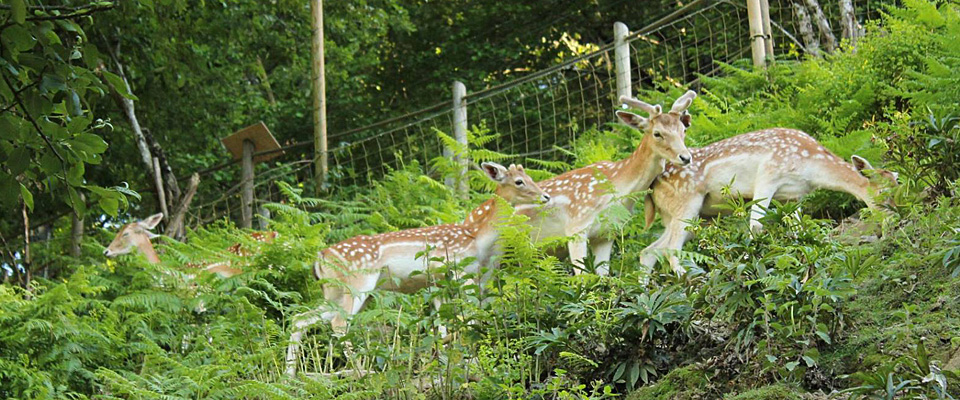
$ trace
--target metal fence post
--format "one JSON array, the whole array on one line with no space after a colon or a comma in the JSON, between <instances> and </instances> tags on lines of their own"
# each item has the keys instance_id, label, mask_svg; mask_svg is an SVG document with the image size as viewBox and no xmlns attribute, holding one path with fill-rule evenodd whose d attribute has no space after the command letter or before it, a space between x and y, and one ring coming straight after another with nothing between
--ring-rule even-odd
<instances>
[{"instance_id":1,"label":"metal fence post","mask_svg":"<svg viewBox=\"0 0 960 400\"><path fill-rule=\"evenodd\" d=\"M629 34L629 29L623 22L614 22L615 55L616 79L618 97L623 96L632 97L632 82L630 60L630 47L626 39Z\"/></svg>"},{"instance_id":2,"label":"metal fence post","mask_svg":"<svg viewBox=\"0 0 960 400\"><path fill-rule=\"evenodd\" d=\"M761 7L760 0L747 0L749 30L752 52L753 63L756 68L765 68L765 48Z\"/></svg>"}]
</instances>

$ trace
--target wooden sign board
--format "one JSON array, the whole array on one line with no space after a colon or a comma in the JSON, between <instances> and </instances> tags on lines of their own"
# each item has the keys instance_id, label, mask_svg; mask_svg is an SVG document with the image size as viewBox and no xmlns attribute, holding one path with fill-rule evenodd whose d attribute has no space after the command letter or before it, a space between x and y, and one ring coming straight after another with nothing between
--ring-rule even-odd
<instances>
[{"instance_id":1,"label":"wooden sign board","mask_svg":"<svg viewBox=\"0 0 960 400\"><path fill-rule=\"evenodd\" d=\"M267 151L280 149L280 145L262 121L244 128L227 137L221 139L222 144L228 149L235 159L241 159L243 152L243 142L250 139L255 145L254 153L258 153ZM267 161L283 154L282 150L275 152L254 157L254 163Z\"/></svg>"}]
</instances>

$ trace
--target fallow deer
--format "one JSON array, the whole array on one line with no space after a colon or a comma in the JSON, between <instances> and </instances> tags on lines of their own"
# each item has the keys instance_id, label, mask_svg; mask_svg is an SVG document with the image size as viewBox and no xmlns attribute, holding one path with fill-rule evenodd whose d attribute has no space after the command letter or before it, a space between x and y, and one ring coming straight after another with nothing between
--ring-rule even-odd
<instances>
[{"instance_id":1,"label":"fallow deer","mask_svg":"<svg viewBox=\"0 0 960 400\"><path fill-rule=\"evenodd\" d=\"M157 264L161 262L150 240L161 236L151 232L163 218L163 213L157 213L143 220L126 224L120 230L104 252L104 256L111 258L136 251L142 253L150 263ZM214 273L225 278L241 274L242 270L233 267L230 261L212 262L195 266L205 272ZM271 231L269 232L253 232L249 236L259 242L271 243L279 233ZM226 249L229 253L243 257L249 257L252 253L243 247L241 243L237 243ZM187 277L192 278L192 274Z\"/></svg>"},{"instance_id":2,"label":"fallow deer","mask_svg":"<svg viewBox=\"0 0 960 400\"><path fill-rule=\"evenodd\" d=\"M432 277L428 272L442 265L437 259L457 262L470 258L474 260L462 269L465 274L479 275L478 284L482 288L496 264L498 231L496 224L500 217L497 198L492 198L481 204L469 214L463 223L442 225L385 233L373 236L359 236L340 242L321 251L313 270L317 279L335 281L323 285L324 298L334 307L325 306L317 313L305 313L295 320L287 355L287 375L295 375L300 342L306 328L322 319L330 322L337 334L343 334L347 323L346 317L358 313L373 290L378 289L411 292L429 285ZM529 205L548 202L550 198L526 173L521 165L512 165L508 168L490 162L481 164L486 176L497 183L496 195L513 205Z\"/></svg>"},{"instance_id":3,"label":"fallow deer","mask_svg":"<svg viewBox=\"0 0 960 400\"><path fill-rule=\"evenodd\" d=\"M668 166L664 172L652 185L652 193L645 198L645 222L650 226L659 210L665 230L660 238L645 249L642 258L642 263L647 269L656 263L658 255L656 249L680 250L691 234L687 231L689 221L699 216L709 217L718 215L725 210L716 207L726 201L722 193L728 188L731 195L758 201L751 207L750 226L754 233L763 229L760 221L773 198L780 201L797 199L820 188L850 193L871 208L876 208L875 198L878 193L896 183L897 173L873 168L867 160L854 154L850 164L836 156L807 134L796 129L774 128L738 135L701 148L692 149L694 161L687 166ZM676 255L669 255L671 267L680 274L684 272Z\"/></svg>"},{"instance_id":4,"label":"fallow deer","mask_svg":"<svg viewBox=\"0 0 960 400\"><path fill-rule=\"evenodd\" d=\"M606 275L613 242L604 231L599 220L602 213L618 202L632 209L633 201L627 195L646 190L667 164L687 165L694 158L684 143L686 131L692 120L686 111L696 96L696 92L688 91L675 101L669 112L663 114L661 105L653 105L625 96L620 97L620 102L648 113L648 118L626 111L619 110L615 113L621 121L645 134L635 151L627 158L616 162L604 161L573 170L541 182L540 186L553 198L551 205L539 213L525 212L533 226L532 235L538 241L548 238L569 236L574 238L568 244L570 261L581 264L587 255L588 243L592 248L599 274Z\"/></svg>"}]
</instances>

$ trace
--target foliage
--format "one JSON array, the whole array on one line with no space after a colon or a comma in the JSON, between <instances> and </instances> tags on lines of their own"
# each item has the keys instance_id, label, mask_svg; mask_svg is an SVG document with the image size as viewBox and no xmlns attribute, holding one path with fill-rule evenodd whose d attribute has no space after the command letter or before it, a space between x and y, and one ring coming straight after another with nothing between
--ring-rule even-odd
<instances>
[{"instance_id":1,"label":"foliage","mask_svg":"<svg viewBox=\"0 0 960 400\"><path fill-rule=\"evenodd\" d=\"M114 215L128 205L127 195L139 199L138 195L124 187L104 188L86 180L87 169L102 163L107 144L103 138L112 126L93 112L92 108L104 94L106 86L100 79L115 80L116 76L97 70L98 50L91 45L88 33L94 18L115 6L108 2L88 2L63 10L49 10L27 4L24 0L7 1L0 15L0 112L0 202L2 221L0 229L7 231L15 226L12 222L18 220L21 205L30 211L47 209L60 210L67 208L81 214L85 212L86 204L81 195L86 194L99 205L102 212Z\"/></svg>"},{"instance_id":2,"label":"foliage","mask_svg":"<svg viewBox=\"0 0 960 400\"><path fill-rule=\"evenodd\" d=\"M649 275L637 268L640 252L658 234L623 207L604 217L617 239L610 276L578 274L553 243L531 244L525 218L503 207L500 265L485 288L478 287L460 264L447 263L428 278L434 285L414 293L376 292L342 337L320 322L305 337L303 371L321 373L354 368L367 370L362 377L281 376L292 318L325 302L312 272L317 250L351 236L462 220L466 210L486 199L490 188L471 170L465 199L437 179L459 169L450 159L433 159L429 176L413 161L362 187L349 188L329 198L308 198L304 183L277 181L285 201L268 205L270 229L281 233L273 243L259 243L224 220L191 232L187 243L160 241L162 264L150 265L137 255L102 261L102 246L88 242L80 259L63 257L62 240L35 247L35 257L54 267L50 279L39 274L26 288L5 282L0 289L0 398L467 398L606 399L813 398L809 392L846 390L855 396L882 397L890 384L900 396L955 396L960 384L945 363L960 342L960 280L957 276L960 207L949 164L956 104L950 87L938 87L944 94L926 97L929 78L944 86L956 77L952 72L956 6L917 0L889 13L853 50L755 72L727 64L725 78L704 78L704 93L694 104L690 141L701 145L747 130L781 124L808 130L839 155L863 154L904 173L894 213L866 213L862 219L879 227L876 242L841 245L832 221L810 216L846 216L858 205L819 193L799 204L776 204L765 214L763 234L750 234L747 212L752 203L730 199L728 217L692 228L697 238L680 254L691 273L679 279L663 268ZM302 49L291 41L306 29L302 4L270 3L205 4L190 8L180 2L123 4L131 20L112 14L110 26L125 33L121 56L151 126L164 127L163 140L174 142L193 130L214 131L220 118L239 125L246 115L274 109L282 138L296 138L302 100L267 107L259 80L248 78L252 55L239 53L239 45L263 50L265 68L280 98L291 98L303 88ZM455 2L432 10L420 3L381 2L398 13L386 15L376 6L353 9L346 2L332 9L337 63L346 63L372 42L409 31L404 14L445 15L463 4ZM640 138L634 130L602 127L581 132L564 161L539 160L538 180L573 166L626 155ZM513 161L512 155L479 149L499 137L481 124L470 131L465 148L441 133L442 141L474 161ZM364 57L342 80L344 91L370 89L375 61ZM196 267L226 259L246 273L227 279L197 273ZM348 21L369 15L376 32L350 43ZM228 35L176 45L201 33L216 33L248 12L257 15ZM161 108L170 95L181 96L190 107ZM112 167L102 166L87 181L104 182ZM225 250L237 243L254 255L240 258ZM118 127L112 151L130 147ZM897 142L892 133L924 135L921 140ZM207 82L244 81L240 88L223 89ZM463 15L485 15L480 3L470 3ZM447 32L443 20L416 34ZM116 38L104 28L101 46L113 48ZM647 98L662 101L679 93L673 88ZM151 40L150 28L166 34L171 43ZM387 44L374 57L392 57L396 49ZM428 63L432 56L419 52L410 65ZM210 159L180 159L182 165L205 165ZM929 165L929 172L910 172L914 165ZM934 136L944 140L920 153ZM518 9L538 9L544 5L509 5ZM290 48L259 48L275 41ZM108 242L111 232L99 232L99 241ZM441 325L454 335L444 342ZM922 125L935 114L934 129ZM929 35L907 34L919 28ZM496 49L484 42L475 48Z\"/></svg>"}]
</instances>

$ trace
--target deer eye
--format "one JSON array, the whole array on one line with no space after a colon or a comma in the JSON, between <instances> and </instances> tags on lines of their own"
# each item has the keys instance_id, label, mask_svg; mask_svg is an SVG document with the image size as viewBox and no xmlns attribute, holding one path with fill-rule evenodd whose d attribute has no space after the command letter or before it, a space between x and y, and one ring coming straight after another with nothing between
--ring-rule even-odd
<instances>
[{"instance_id":1,"label":"deer eye","mask_svg":"<svg viewBox=\"0 0 960 400\"><path fill-rule=\"evenodd\" d=\"M524 184L523 180L518 179L515 183L517 187L518 186L523 186Z\"/></svg>"},{"instance_id":2,"label":"deer eye","mask_svg":"<svg viewBox=\"0 0 960 400\"><path fill-rule=\"evenodd\" d=\"M655 138L660 139L664 138L660 132L654 132L653 134Z\"/></svg>"}]
</instances>

